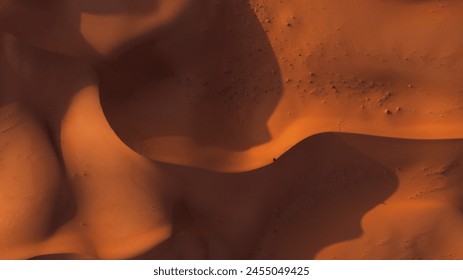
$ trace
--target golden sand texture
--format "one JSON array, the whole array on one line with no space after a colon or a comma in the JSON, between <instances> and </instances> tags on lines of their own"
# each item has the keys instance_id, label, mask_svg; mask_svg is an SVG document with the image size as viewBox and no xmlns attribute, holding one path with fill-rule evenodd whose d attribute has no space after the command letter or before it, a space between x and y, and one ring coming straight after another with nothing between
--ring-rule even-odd
<instances>
[{"instance_id":1,"label":"golden sand texture","mask_svg":"<svg viewBox=\"0 0 463 280\"><path fill-rule=\"evenodd\" d=\"M463 44L463 2L446 0L409 1L401 0L310 1L302 0L99 0L0 1L0 259L463 259Z\"/></svg>"}]
</instances>

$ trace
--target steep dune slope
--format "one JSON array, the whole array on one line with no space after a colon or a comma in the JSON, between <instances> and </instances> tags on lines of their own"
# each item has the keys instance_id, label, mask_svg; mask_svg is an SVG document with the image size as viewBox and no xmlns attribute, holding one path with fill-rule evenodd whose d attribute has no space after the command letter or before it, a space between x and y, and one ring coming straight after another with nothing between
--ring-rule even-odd
<instances>
[{"instance_id":1,"label":"steep dune slope","mask_svg":"<svg viewBox=\"0 0 463 280\"><path fill-rule=\"evenodd\" d=\"M463 60L463 34L459 30L463 17L463 4L453 1L387 1L383 0L327 1L279 0L222 1L164 0L154 1L21 0L0 2L0 259L306 259L445 259L462 258L463 174Z\"/></svg>"},{"instance_id":2,"label":"steep dune slope","mask_svg":"<svg viewBox=\"0 0 463 280\"><path fill-rule=\"evenodd\" d=\"M140 257L143 258L281 258L285 259L326 258L350 259L461 258L462 250L454 244L460 244L461 228L462 169L461 165L463 142L459 140L431 141L406 140L349 134L329 133L311 137L298 144L271 165L253 171L235 174L229 174L174 167L175 174L184 180L174 215L173 238Z\"/></svg>"},{"instance_id":3,"label":"steep dune slope","mask_svg":"<svg viewBox=\"0 0 463 280\"><path fill-rule=\"evenodd\" d=\"M463 8L460 4L435 1L355 1L351 3L334 1L254 1L246 2L224 1L216 5L208 2L190 6L184 16L155 37L154 41L146 41L111 63L99 68L103 107L112 126L125 143L140 153L152 159L230 172L249 170L267 164L304 138L322 132L351 132L382 136L422 139L443 139L463 137L462 121L463 87L460 77L463 38L459 29Z\"/></svg>"}]
</instances>

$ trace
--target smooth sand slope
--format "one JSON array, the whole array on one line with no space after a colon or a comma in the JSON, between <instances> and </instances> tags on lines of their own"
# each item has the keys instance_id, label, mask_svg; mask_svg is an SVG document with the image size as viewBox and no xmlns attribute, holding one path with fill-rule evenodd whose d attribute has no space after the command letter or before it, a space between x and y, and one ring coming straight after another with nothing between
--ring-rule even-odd
<instances>
[{"instance_id":1,"label":"smooth sand slope","mask_svg":"<svg viewBox=\"0 0 463 280\"><path fill-rule=\"evenodd\" d=\"M456 1L357 0L353 1L256 0L242 1L224 0L92 1L88 0L0 1L0 259L303 259L463 259L463 108L463 4Z\"/></svg>"}]
</instances>

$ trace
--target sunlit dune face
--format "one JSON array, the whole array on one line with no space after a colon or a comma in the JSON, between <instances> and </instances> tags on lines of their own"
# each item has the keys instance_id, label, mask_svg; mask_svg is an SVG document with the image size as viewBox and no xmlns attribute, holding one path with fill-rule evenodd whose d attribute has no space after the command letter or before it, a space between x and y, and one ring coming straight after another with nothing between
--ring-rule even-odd
<instances>
[{"instance_id":1,"label":"sunlit dune face","mask_svg":"<svg viewBox=\"0 0 463 280\"><path fill-rule=\"evenodd\" d=\"M13 8L7 19L0 23L2 27L17 37L39 47L62 54L93 60L106 59L118 53L135 44L145 36L157 31L163 26L167 24L180 15L182 10L187 6L190 0L138 0L134 1L124 0L107 1L73 0L49 0L45 1L31 0L21 0ZM0 4L10 8L10 1L2 1Z\"/></svg>"},{"instance_id":2,"label":"sunlit dune face","mask_svg":"<svg viewBox=\"0 0 463 280\"><path fill-rule=\"evenodd\" d=\"M214 166L219 158L242 163L249 158L250 165L239 170L262 166L283 153L288 147L309 136L326 131L338 131L407 138L458 138L462 133L453 124L463 121L463 83L461 79L463 34L463 4L456 1L359 0L352 2L287 0L220 1L166 0L97 0L19 0L10 16L2 23L5 29L20 39L51 51L97 62L108 62L108 72L99 72L100 91L106 116L112 127L129 147L153 159L186 164L182 158L174 158L170 151L180 150L196 159L207 149L214 149ZM128 95L133 103L111 104L115 95ZM164 108L175 108L180 113L173 116ZM242 12L232 12L231 6Z\"/></svg>"},{"instance_id":3,"label":"sunlit dune face","mask_svg":"<svg viewBox=\"0 0 463 280\"><path fill-rule=\"evenodd\" d=\"M226 162L224 170L252 169L270 163L291 146L305 138L326 131L340 131L392 137L438 139L462 137L463 132L455 127L463 120L463 83L461 79L463 34L463 5L454 1L438 1L360 0L351 2L290 0L286 1L260 0L240 2L250 13L234 13L230 7L237 4L231 0L222 2L222 13L215 17L209 16L207 7L214 6L214 1L194 1L185 12L154 40L144 40L139 49L131 49L113 65L123 65L121 73L100 76L104 112L113 128L128 146L147 157L168 162L199 165L208 168L217 168L219 162ZM114 105L114 95L124 90L118 83L130 84L125 95L131 98ZM130 71L132 77L121 75L135 56L139 58ZM166 108L173 108L182 114L172 115ZM258 99L244 98L257 92ZM179 157L170 151L183 150ZM196 162L185 161L184 153ZM268 71L255 70L263 64ZM238 59L229 59L234 52ZM152 79L156 71L162 74ZM223 104L232 104L225 109Z\"/></svg>"},{"instance_id":4,"label":"sunlit dune face","mask_svg":"<svg viewBox=\"0 0 463 280\"><path fill-rule=\"evenodd\" d=\"M359 112L356 117L370 117L379 112L383 113L387 109L394 110L399 107L407 109L407 105L413 105L417 111L425 111L435 103L442 105L451 98L453 102L463 102L462 96L463 84L458 73L463 67L462 53L463 33L460 28L463 24L463 2L428 0L430 1L364 0L350 2L328 1L313 1L307 2L295 0L281 3L278 15L261 12L262 19L273 15L272 23L264 24L270 31L269 35L280 63L285 80L294 81L286 86L288 92L306 91L318 95L327 94L326 106L338 102L341 96L356 102L356 107L351 113ZM371 106L379 99L383 99L382 106ZM424 94L435 98L418 98ZM429 114L422 119L431 121ZM370 103L364 102L366 98L372 99ZM296 88L300 79L303 83ZM307 77L310 71L314 77ZM307 111L307 105L301 109ZM365 110L357 110L363 106ZM413 104L408 104L413 98Z\"/></svg>"},{"instance_id":5,"label":"sunlit dune face","mask_svg":"<svg viewBox=\"0 0 463 280\"><path fill-rule=\"evenodd\" d=\"M121 0L0 0L0 125L0 258L52 259L135 258L287 259L330 258L463 258L463 221L462 217L463 147L463 1L437 0Z\"/></svg>"},{"instance_id":6,"label":"sunlit dune face","mask_svg":"<svg viewBox=\"0 0 463 280\"><path fill-rule=\"evenodd\" d=\"M460 73L463 68L463 33L460 28L463 24L463 3L456 1L409 1L363 0L351 2L327 1L313 1L309 3L293 0L280 4L279 13L269 24L264 24L270 31L269 35L280 63L284 80L289 81L285 85L287 98L282 102L281 111L291 110L297 118L313 117L315 110L325 119L333 118L337 122L333 129L342 121L344 131L348 130L358 132L410 138L428 137L433 138L458 137L449 133L432 133L438 131L430 128L416 133L412 131L420 126L441 124L463 118L463 84ZM277 124L277 116L273 122L276 130L281 130L287 123ZM262 12L259 16L265 19L273 14ZM375 127L371 125L373 119L378 123ZM411 126L406 131L400 128L406 126ZM302 106L299 99L305 100Z\"/></svg>"},{"instance_id":7,"label":"sunlit dune face","mask_svg":"<svg viewBox=\"0 0 463 280\"><path fill-rule=\"evenodd\" d=\"M289 38L296 38L287 43L301 48L303 43L309 45L310 62L325 62L317 65L319 72L326 70L335 72L344 76L351 73L376 82L397 82L414 84L419 87L418 83L433 86L445 81L442 85L462 89L460 81L453 73L462 67L461 55L463 43L463 33L459 27L463 25L463 4L457 1L383 1L373 1L361 0L354 3L340 3L336 1L317 1L302 10L293 8L289 3L284 5L296 18L291 28L286 29ZM317 38L312 40L307 38Z\"/></svg>"},{"instance_id":8,"label":"sunlit dune face","mask_svg":"<svg viewBox=\"0 0 463 280\"><path fill-rule=\"evenodd\" d=\"M5 23L6 29L18 37L53 51L78 56L108 56L120 52L141 41L149 35L182 16L182 11L193 2L189 0L103 0L99 1L83 0L22 0L18 1L2 0L0 4L0 15L8 10L15 4L14 12ZM317 1L308 3L301 1L285 1L275 17L282 21L294 22L291 26L297 30L299 35L311 36L319 34L306 44L317 44L324 41L322 37L333 36L342 41L344 36L349 36L351 43L370 37L376 50L389 49L410 45L417 52L427 52L442 40L453 40L460 36L457 28L447 29L461 24L461 4L454 2L446 2L434 0L423 1L397 0L385 0L367 1L348 3L350 13L343 13L346 4L335 1ZM339 38L331 29L337 26L338 34L345 34ZM443 24L439 21L443 15L449 19ZM291 19L294 14L307 15L307 17L301 16L296 19ZM277 1L262 1L274 6ZM251 5L259 5L260 1L250 1ZM349 26L355 29L355 34L349 33ZM401 3L401 10L397 10L396 4ZM445 34L438 29L446 28ZM214 4L215 0L205 2ZM311 23L310 27L303 23ZM443 51L451 52L451 48ZM203 5L198 3L192 5Z\"/></svg>"}]
</instances>

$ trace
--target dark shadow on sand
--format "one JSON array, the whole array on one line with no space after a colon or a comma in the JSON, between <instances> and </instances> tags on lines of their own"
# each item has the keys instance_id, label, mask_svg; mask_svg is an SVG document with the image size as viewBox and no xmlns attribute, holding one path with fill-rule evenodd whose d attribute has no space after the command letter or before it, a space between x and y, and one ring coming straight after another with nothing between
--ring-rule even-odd
<instances>
[{"instance_id":1,"label":"dark shadow on sand","mask_svg":"<svg viewBox=\"0 0 463 280\"><path fill-rule=\"evenodd\" d=\"M323 248L336 243L357 238L362 234L361 219L370 210L383 202L395 192L398 186L398 180L395 174L385 166L355 149L343 139L365 139L373 145L381 141L380 137L347 134L323 133L303 140L272 164L254 171L232 174L206 171L193 168L172 166L172 173L185 179L185 196L181 206L173 212L174 232L172 238L136 258L143 259L192 259L196 258L217 259L311 259ZM210 237L221 242L210 242Z\"/></svg>"},{"instance_id":2,"label":"dark shadow on sand","mask_svg":"<svg viewBox=\"0 0 463 280\"><path fill-rule=\"evenodd\" d=\"M281 96L282 85L279 67L271 45L263 28L248 1L193 1L177 20L158 30L146 40L125 52L112 61L97 67L99 76L102 105L110 124L122 140L135 151L139 147L135 144L155 137L170 136L178 136L185 137L202 146L218 147L234 151L242 151L269 141L271 136L267 127L267 123ZM128 105L134 98L144 100L135 110ZM181 73L176 69L188 69Z\"/></svg>"}]
</instances>

